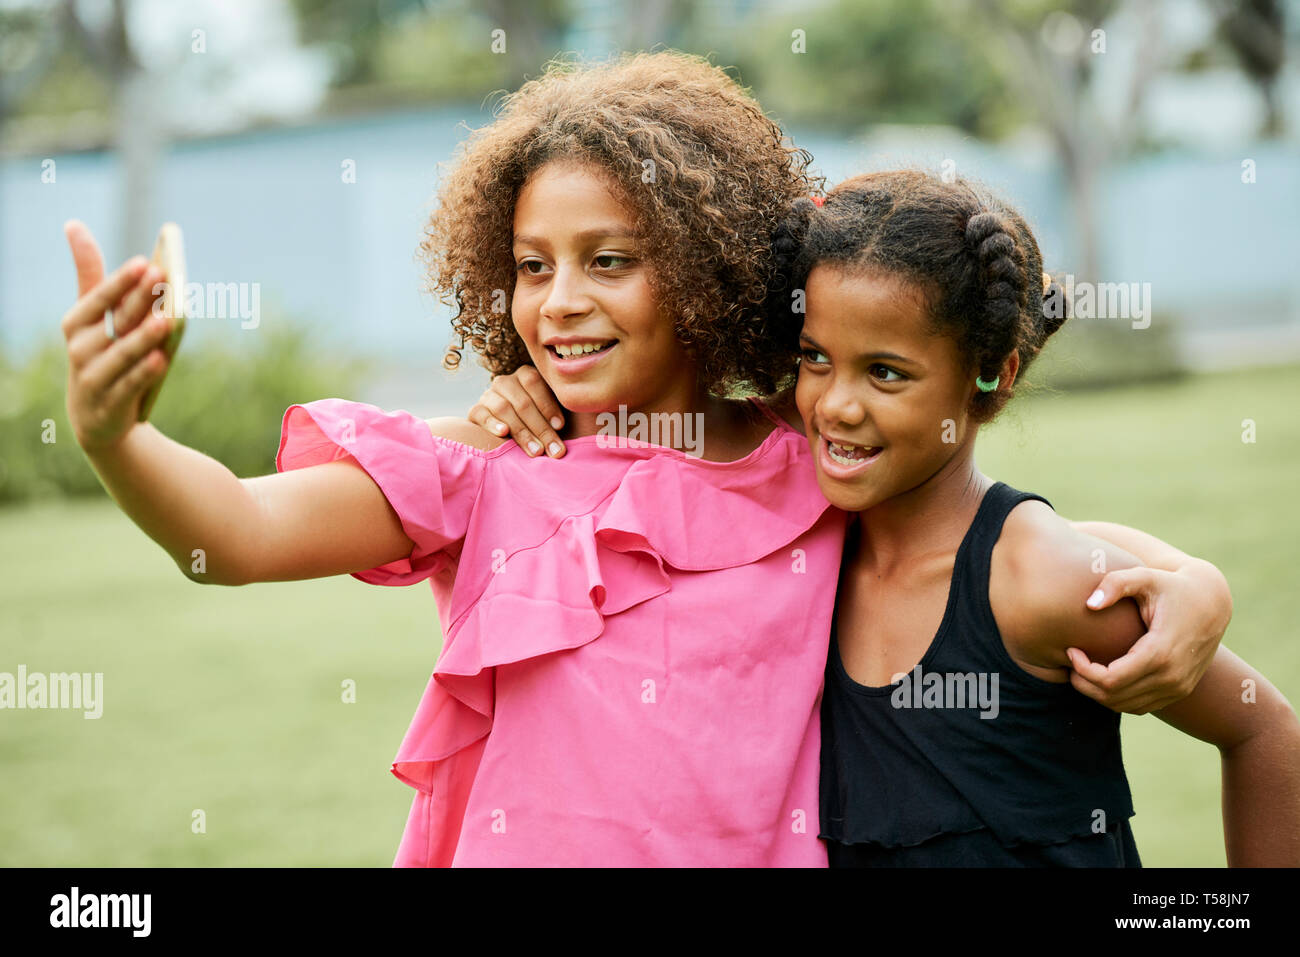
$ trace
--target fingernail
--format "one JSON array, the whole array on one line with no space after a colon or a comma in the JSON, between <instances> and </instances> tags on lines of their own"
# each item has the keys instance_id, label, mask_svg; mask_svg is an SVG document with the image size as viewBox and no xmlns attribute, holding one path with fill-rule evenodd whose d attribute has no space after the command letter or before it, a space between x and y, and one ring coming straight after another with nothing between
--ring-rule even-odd
<instances>
[{"instance_id":1,"label":"fingernail","mask_svg":"<svg viewBox=\"0 0 1300 957\"><path fill-rule=\"evenodd\" d=\"M550 423L554 428L558 429L562 428L563 424L563 420L559 416L555 416L550 419Z\"/></svg>"},{"instance_id":2,"label":"fingernail","mask_svg":"<svg viewBox=\"0 0 1300 957\"><path fill-rule=\"evenodd\" d=\"M540 444L535 441L530 441L527 448L531 455L537 455L541 450Z\"/></svg>"},{"instance_id":3,"label":"fingernail","mask_svg":"<svg viewBox=\"0 0 1300 957\"><path fill-rule=\"evenodd\" d=\"M493 426L493 430L498 434L504 436L507 432L507 427L502 423L498 423Z\"/></svg>"},{"instance_id":4,"label":"fingernail","mask_svg":"<svg viewBox=\"0 0 1300 957\"><path fill-rule=\"evenodd\" d=\"M560 453L561 449L560 445L556 442L553 442L548 445L548 451L552 456L556 456Z\"/></svg>"},{"instance_id":5,"label":"fingernail","mask_svg":"<svg viewBox=\"0 0 1300 957\"><path fill-rule=\"evenodd\" d=\"M1104 597L1103 591L1101 589L1097 589L1087 600L1087 605L1094 608L1100 605Z\"/></svg>"}]
</instances>

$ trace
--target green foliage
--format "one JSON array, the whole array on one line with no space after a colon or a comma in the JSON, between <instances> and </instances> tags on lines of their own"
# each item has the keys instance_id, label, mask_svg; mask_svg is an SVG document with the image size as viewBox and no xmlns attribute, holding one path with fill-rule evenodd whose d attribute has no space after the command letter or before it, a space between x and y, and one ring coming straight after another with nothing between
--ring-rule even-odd
<instances>
[{"instance_id":1,"label":"green foliage","mask_svg":"<svg viewBox=\"0 0 1300 957\"><path fill-rule=\"evenodd\" d=\"M101 81L89 63L73 49L64 49L59 52L43 76L14 108L15 113L30 116L73 117L86 112L106 116L110 115L112 104L112 90Z\"/></svg>"},{"instance_id":2,"label":"green foliage","mask_svg":"<svg viewBox=\"0 0 1300 957\"><path fill-rule=\"evenodd\" d=\"M242 477L273 472L282 416L288 405L320 398L355 394L372 368L372 360L320 356L310 349L306 329L277 322L265 322L255 341L234 347L204 342L202 349L184 343L177 353L150 419L168 437L213 457ZM66 413L67 355L63 341L42 346L25 365L16 368L0 353L0 503L67 495L101 495L102 487L76 441Z\"/></svg>"},{"instance_id":3,"label":"green foliage","mask_svg":"<svg viewBox=\"0 0 1300 957\"><path fill-rule=\"evenodd\" d=\"M867 4L851 0L842 0L792 16L787 13L771 16L743 35L733 60L769 114L811 125L842 128L850 117L857 123L950 124L973 134L994 137L1011 129L1026 114L1011 92L1011 82L997 58L990 55L978 20L969 5L931 0L888 0ZM805 31L806 53L792 53L792 30Z\"/></svg>"},{"instance_id":4,"label":"green foliage","mask_svg":"<svg viewBox=\"0 0 1300 957\"><path fill-rule=\"evenodd\" d=\"M486 24L464 17L438 17L434 18L414 18L407 29L386 31L376 39L372 78L379 85L396 89L415 89L444 98L476 101L482 98L486 90L504 88L508 80L507 62L491 52L488 41L489 29ZM430 50L439 50L439 56L429 56Z\"/></svg>"},{"instance_id":5,"label":"green foliage","mask_svg":"<svg viewBox=\"0 0 1300 957\"><path fill-rule=\"evenodd\" d=\"M423 98L481 100L488 91L516 89L525 78L540 74L542 62L559 51L560 41L574 16L567 0L488 0L474 4L463 0L389 0L376 4L359 4L345 0L292 0L305 44L320 44L334 62L332 85L336 91L361 92L376 99L415 96ZM497 29L505 30L505 55L492 51L492 32Z\"/></svg>"}]
</instances>

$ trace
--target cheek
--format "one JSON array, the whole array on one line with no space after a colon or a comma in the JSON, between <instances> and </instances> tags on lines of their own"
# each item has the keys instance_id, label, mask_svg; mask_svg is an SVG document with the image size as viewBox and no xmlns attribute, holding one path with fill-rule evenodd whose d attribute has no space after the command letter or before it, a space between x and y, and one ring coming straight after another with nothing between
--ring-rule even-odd
<instances>
[{"instance_id":1,"label":"cheek","mask_svg":"<svg viewBox=\"0 0 1300 957\"><path fill-rule=\"evenodd\" d=\"M924 454L950 455L967 429L965 411L961 405L960 397L954 398L950 390L931 390L927 395L913 396L917 401L906 403L894 411L893 423L899 434L909 436L911 445Z\"/></svg>"},{"instance_id":2,"label":"cheek","mask_svg":"<svg viewBox=\"0 0 1300 957\"><path fill-rule=\"evenodd\" d=\"M512 322L517 333L527 344L531 344L535 338L537 326L537 318L536 311L530 307L526 297L522 296L516 291L512 297L510 306Z\"/></svg>"},{"instance_id":3,"label":"cheek","mask_svg":"<svg viewBox=\"0 0 1300 957\"><path fill-rule=\"evenodd\" d=\"M661 309L648 286L644 285L630 293L624 301L623 315L627 316L626 323L638 337L642 337L659 351L667 353L681 348L671 317Z\"/></svg>"}]
</instances>

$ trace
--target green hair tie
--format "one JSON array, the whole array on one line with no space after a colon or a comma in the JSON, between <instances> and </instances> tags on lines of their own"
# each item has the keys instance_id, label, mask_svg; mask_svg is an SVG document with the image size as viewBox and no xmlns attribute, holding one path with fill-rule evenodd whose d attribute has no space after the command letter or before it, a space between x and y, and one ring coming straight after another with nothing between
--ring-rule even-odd
<instances>
[{"instance_id":1,"label":"green hair tie","mask_svg":"<svg viewBox=\"0 0 1300 957\"><path fill-rule=\"evenodd\" d=\"M992 382L986 382L978 375L975 383L979 389L984 392L991 392L997 388L1000 380L1000 375L995 377Z\"/></svg>"}]
</instances>

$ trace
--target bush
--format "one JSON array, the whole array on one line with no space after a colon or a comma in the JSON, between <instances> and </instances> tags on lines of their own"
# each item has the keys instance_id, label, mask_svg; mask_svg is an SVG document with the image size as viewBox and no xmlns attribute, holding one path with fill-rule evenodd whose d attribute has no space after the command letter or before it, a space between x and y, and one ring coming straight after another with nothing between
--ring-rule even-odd
<instances>
[{"instance_id":1,"label":"bush","mask_svg":"<svg viewBox=\"0 0 1300 957\"><path fill-rule=\"evenodd\" d=\"M266 321L263 334L232 346L219 343L179 349L150 419L168 437L211 456L242 477L272 473L284 409L293 403L356 393L374 372L371 359L317 355L308 345L308 330L293 324ZM23 367L17 368L0 352L0 502L8 503L66 495L106 494L76 441L66 414L67 348L61 340L41 347Z\"/></svg>"}]
</instances>

